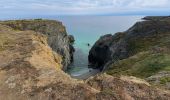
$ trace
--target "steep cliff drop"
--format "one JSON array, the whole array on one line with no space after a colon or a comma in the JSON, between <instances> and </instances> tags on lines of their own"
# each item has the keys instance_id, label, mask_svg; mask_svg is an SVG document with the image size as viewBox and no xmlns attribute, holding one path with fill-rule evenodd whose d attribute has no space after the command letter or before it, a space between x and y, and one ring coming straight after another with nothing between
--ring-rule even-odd
<instances>
[{"instance_id":1,"label":"steep cliff drop","mask_svg":"<svg viewBox=\"0 0 170 100\"><path fill-rule=\"evenodd\" d=\"M24 31L14 30L8 26L0 25L0 81L0 100L58 100L56 99L65 100L80 100L80 98L91 98L90 95L93 95L98 92L93 90L89 87L85 85L84 84L83 82L74 80L68 75L61 70L62 66L62 56L56 53L48 46L47 41L47 37L44 35L40 33L32 31Z\"/></svg>"},{"instance_id":2,"label":"steep cliff drop","mask_svg":"<svg viewBox=\"0 0 170 100\"><path fill-rule=\"evenodd\" d=\"M113 35L109 34L101 37L100 38L94 45L90 51L89 54L89 61L91 64L101 68L102 70L104 66L104 65L110 61L113 60L115 61L127 58L134 55L138 53L138 52L145 51L154 47L160 47L164 45L164 46L168 47L168 45L165 45L169 43L169 41L167 40L170 36L170 17L160 18L159 17L146 17L143 19L149 19L144 21L138 22L128 30L124 32L120 32Z\"/></svg>"},{"instance_id":3,"label":"steep cliff drop","mask_svg":"<svg viewBox=\"0 0 170 100\"><path fill-rule=\"evenodd\" d=\"M63 62L62 60L63 68L63 70L67 70L68 65L73 61L73 59L74 47L72 45L74 41L74 37L68 35L65 28L62 24L63 23L55 20L48 20L36 19L34 20L16 20L6 21L0 22L0 24L6 25L11 27L15 29L15 30L19 30L23 31L28 30L32 30L36 32L39 32L47 36L48 38L48 43L51 48L56 52L62 55Z\"/></svg>"},{"instance_id":4,"label":"steep cliff drop","mask_svg":"<svg viewBox=\"0 0 170 100\"><path fill-rule=\"evenodd\" d=\"M142 78L147 78L147 80L157 84L165 86L165 88L170 89L170 86L167 84L170 84L170 70L169 72L170 66L170 44L170 17L166 16L164 17L145 17L143 21L137 23L125 32L120 32L113 35L109 34L101 37L95 44L92 48L89 53L89 62L94 66L96 66L93 68L99 68L104 71L111 75L130 75Z\"/></svg>"},{"instance_id":5,"label":"steep cliff drop","mask_svg":"<svg viewBox=\"0 0 170 100\"><path fill-rule=\"evenodd\" d=\"M73 79L62 70L61 71L62 65L62 55L53 51L53 49L48 45L48 41L47 36L42 34L42 33L29 30L23 31L17 30L5 25L0 25L0 100L170 100L170 92L156 88L151 85L145 81L134 77L123 76L119 77L115 77L105 74L98 75L94 77L89 78L88 80L84 81Z\"/></svg>"}]
</instances>

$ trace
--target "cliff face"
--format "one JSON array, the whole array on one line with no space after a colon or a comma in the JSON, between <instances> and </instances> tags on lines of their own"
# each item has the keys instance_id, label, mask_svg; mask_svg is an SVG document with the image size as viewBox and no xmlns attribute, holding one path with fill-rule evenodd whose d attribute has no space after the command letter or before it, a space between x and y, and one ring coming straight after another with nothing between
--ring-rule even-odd
<instances>
[{"instance_id":1,"label":"cliff face","mask_svg":"<svg viewBox=\"0 0 170 100\"><path fill-rule=\"evenodd\" d=\"M0 44L1 42L0 49L0 100L50 100L63 99L67 100L70 99L75 100L76 97L77 99L77 95L80 95L80 97L88 97L88 94L86 94L86 90L90 94L96 93L92 91L87 89L81 85L81 82L79 82L71 78L61 70L62 66L61 61L62 63L62 57L58 54L52 51L52 50L48 45L46 36L36 32L32 31L19 31L13 30L13 29L6 26L0 25ZM81 96L80 94L85 94ZM72 91L77 91L75 92Z\"/></svg>"},{"instance_id":2,"label":"cliff face","mask_svg":"<svg viewBox=\"0 0 170 100\"><path fill-rule=\"evenodd\" d=\"M157 99L162 100L170 100L170 93L166 91L160 90L153 87L143 80L135 78L122 76L123 77L116 77L110 76L106 74L99 75L86 80L86 82L80 81L73 79L68 75L61 70L62 66L62 56L53 51L49 46L47 42L47 37L40 33L32 31L23 31L15 30L12 28L0 24L0 100L97 100L130 100L134 99L141 100L145 99L146 100L153 100Z\"/></svg>"},{"instance_id":3,"label":"cliff face","mask_svg":"<svg viewBox=\"0 0 170 100\"><path fill-rule=\"evenodd\" d=\"M117 33L114 35L106 35L101 37L95 44L90 51L89 56L89 62L97 68L99 68L102 70L106 71L108 74L113 75L121 74L126 75L130 75L142 78L146 78L151 82L156 83L156 85L162 85L166 87L164 88L170 89L170 82L168 77L170 77L169 71L170 67L170 44L170 17L146 17L145 16L144 21L138 22L136 24L126 31L121 33ZM163 74L158 74L161 73Z\"/></svg>"},{"instance_id":4,"label":"cliff face","mask_svg":"<svg viewBox=\"0 0 170 100\"><path fill-rule=\"evenodd\" d=\"M152 48L157 47L163 47L163 46L168 48L170 46L166 45L170 42L168 40L170 37L170 18L166 18L166 19L163 20L163 19L155 21L154 20L150 20L139 22L138 22L128 30L124 32L120 33L116 33L115 35L106 35L101 37L95 44L92 48L89 53L89 62L97 67L101 67L102 70L103 68L103 66L110 61L113 60L115 61L127 58L136 54L142 51L146 51Z\"/></svg>"},{"instance_id":5,"label":"cliff face","mask_svg":"<svg viewBox=\"0 0 170 100\"><path fill-rule=\"evenodd\" d=\"M122 39L125 35L125 33L118 33L113 36L110 34L103 36L97 41L91 49L89 53L89 56L88 56L90 64L93 65L94 68L100 68L102 70L105 64L109 61L113 59L117 60L119 58L117 57L124 58L128 55L124 54L126 53L126 41L125 43ZM121 49L123 50L120 50ZM123 53L120 53L121 52Z\"/></svg>"},{"instance_id":6,"label":"cliff face","mask_svg":"<svg viewBox=\"0 0 170 100\"><path fill-rule=\"evenodd\" d=\"M36 32L39 32L47 36L48 38L48 43L51 48L55 51L61 55L62 55L63 63L62 61L63 66L63 70L66 70L68 65L70 64L73 59L74 47L72 46L72 42L75 42L70 40L74 40L74 37L68 35L65 28L62 24L63 23L53 20L46 20L36 19L34 20L18 20L8 21L0 22L1 24L9 26L15 29L15 30L19 30L23 31L28 30L32 30Z\"/></svg>"}]
</instances>

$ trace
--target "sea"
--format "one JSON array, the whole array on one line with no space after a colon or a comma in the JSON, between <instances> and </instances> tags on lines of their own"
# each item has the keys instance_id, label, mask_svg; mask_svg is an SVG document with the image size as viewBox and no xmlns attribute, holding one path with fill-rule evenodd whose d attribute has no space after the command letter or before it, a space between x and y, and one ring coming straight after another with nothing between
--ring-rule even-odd
<instances>
[{"instance_id":1,"label":"sea","mask_svg":"<svg viewBox=\"0 0 170 100\"><path fill-rule=\"evenodd\" d=\"M70 65L68 70L67 72L72 76L79 76L89 72L89 71L94 69L88 68L88 57L89 51L94 44L102 35L109 34L114 34L117 32L121 32L125 31L130 28L134 24L138 21L141 21L141 18L145 17L143 16L60 16L55 19L63 22L63 23L66 27L68 34L70 34L74 36L75 40L74 46L76 51L75 50L74 57L74 62ZM88 45L89 44L91 45Z\"/></svg>"}]
</instances>

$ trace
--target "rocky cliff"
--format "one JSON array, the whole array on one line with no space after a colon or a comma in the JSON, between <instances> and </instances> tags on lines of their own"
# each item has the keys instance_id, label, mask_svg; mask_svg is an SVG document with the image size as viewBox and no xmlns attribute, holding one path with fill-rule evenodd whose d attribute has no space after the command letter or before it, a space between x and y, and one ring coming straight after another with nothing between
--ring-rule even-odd
<instances>
[{"instance_id":1,"label":"rocky cliff","mask_svg":"<svg viewBox=\"0 0 170 100\"><path fill-rule=\"evenodd\" d=\"M73 79L68 75L61 70L62 66L62 56L52 50L49 46L47 42L47 36L42 34L38 32L28 30L26 31L15 30L11 27L0 24L0 84L0 100L170 100L170 92L166 91L155 88L145 81L134 77L120 76L122 77L115 77L105 74L98 75L87 80L85 82Z\"/></svg>"},{"instance_id":2,"label":"rocky cliff","mask_svg":"<svg viewBox=\"0 0 170 100\"><path fill-rule=\"evenodd\" d=\"M97 67L101 67L105 65L108 61L113 60L120 60L134 55L139 52L148 50L149 49L156 47L163 47L163 46L168 48L168 45L165 45L169 43L169 41L168 40L170 36L170 18L168 17L163 18L165 19L156 20L158 21L150 20L147 18L149 17L143 18L149 20L144 21L138 22L128 30L124 32L116 33L115 35L111 35L111 34L103 36L96 42L92 48L89 53L89 62Z\"/></svg>"},{"instance_id":3,"label":"rocky cliff","mask_svg":"<svg viewBox=\"0 0 170 100\"><path fill-rule=\"evenodd\" d=\"M138 22L133 26L131 28L124 32L120 32L113 35L109 34L109 35L102 36L95 44L90 51L89 56L89 61L94 67L99 68L108 72L108 74L115 75L120 74L138 76L136 77L146 78L150 77L159 73L169 73L170 65L170 17L161 17L157 16L159 17L145 17L143 21ZM161 79L165 82L162 84L166 85L166 88L170 89L170 82L168 77L170 77L170 74L165 74L163 75L158 75L159 79L154 79L156 83L161 83Z\"/></svg>"},{"instance_id":4,"label":"rocky cliff","mask_svg":"<svg viewBox=\"0 0 170 100\"><path fill-rule=\"evenodd\" d=\"M0 25L0 44L1 42L0 49L0 100L54 100L59 99L66 100L70 99L74 100L79 97L76 96L79 95L81 96L78 98L83 97L83 96L88 97L86 93L88 90L89 94L93 94L93 91L87 89L80 85L81 82L79 82L71 78L61 70L62 66L62 56L52 51L52 49L48 46L47 42L47 38L46 36L36 32L32 31L22 31L14 30L11 28L7 26ZM84 94L85 95L80 95L80 94Z\"/></svg>"},{"instance_id":5,"label":"rocky cliff","mask_svg":"<svg viewBox=\"0 0 170 100\"><path fill-rule=\"evenodd\" d=\"M32 30L36 32L39 32L47 36L48 38L48 43L51 48L58 53L62 55L63 63L62 61L63 66L63 70L66 70L68 65L73 61L73 59L74 47L72 45L74 41L74 37L68 35L65 28L62 24L63 23L58 21L52 20L48 20L36 19L34 20L16 20L6 21L0 22L1 24L9 26L15 29L15 30L19 30L23 31L28 30Z\"/></svg>"}]
</instances>

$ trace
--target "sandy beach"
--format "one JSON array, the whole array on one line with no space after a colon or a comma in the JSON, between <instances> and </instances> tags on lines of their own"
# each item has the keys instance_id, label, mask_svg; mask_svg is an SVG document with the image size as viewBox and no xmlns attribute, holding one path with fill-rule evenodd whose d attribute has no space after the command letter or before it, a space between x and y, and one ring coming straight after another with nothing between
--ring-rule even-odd
<instances>
[{"instance_id":1,"label":"sandy beach","mask_svg":"<svg viewBox=\"0 0 170 100\"><path fill-rule=\"evenodd\" d=\"M86 79L99 73L100 73L100 70L96 69L93 69L88 72L84 74L77 76L72 76L73 78L85 80Z\"/></svg>"}]
</instances>

